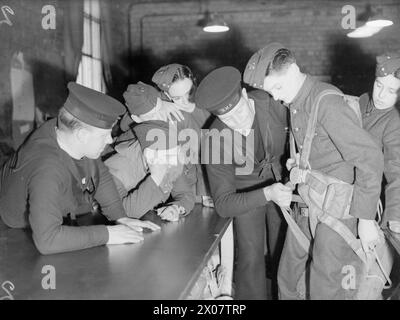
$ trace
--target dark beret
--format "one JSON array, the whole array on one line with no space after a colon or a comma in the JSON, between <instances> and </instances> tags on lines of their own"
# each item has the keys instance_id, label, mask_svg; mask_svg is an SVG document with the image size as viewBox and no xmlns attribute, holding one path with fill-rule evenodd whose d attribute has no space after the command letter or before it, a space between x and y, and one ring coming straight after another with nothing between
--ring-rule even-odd
<instances>
[{"instance_id":1,"label":"dark beret","mask_svg":"<svg viewBox=\"0 0 400 320\"><path fill-rule=\"evenodd\" d=\"M377 62L376 69L376 76L378 77L382 77L386 76L390 74L394 74L399 68L400 70L400 53L398 52L395 52L391 53L386 53L381 55L376 58Z\"/></svg>"},{"instance_id":2,"label":"dark beret","mask_svg":"<svg viewBox=\"0 0 400 320\"><path fill-rule=\"evenodd\" d=\"M241 73L235 68L230 66L226 66L214 70L207 75L201 82L195 94L195 102L197 107L207 110L212 113L218 115L226 113L237 105L241 97Z\"/></svg>"},{"instance_id":3,"label":"dark beret","mask_svg":"<svg viewBox=\"0 0 400 320\"><path fill-rule=\"evenodd\" d=\"M268 67L273 60L275 53L280 49L285 48L282 44L278 43L272 43L257 51L249 60L246 66L243 77L243 81L247 84L255 88L259 89L263 89L264 82L266 71Z\"/></svg>"},{"instance_id":4,"label":"dark beret","mask_svg":"<svg viewBox=\"0 0 400 320\"><path fill-rule=\"evenodd\" d=\"M161 93L157 89L150 85L146 84L142 82L138 82L137 84L133 84L129 85L123 96L124 97L126 106L128 107L129 113L125 114L120 124L121 130L125 131L128 130L130 125L133 121L131 118L131 114L139 116L148 112L155 108L157 103L157 98L161 98Z\"/></svg>"},{"instance_id":5,"label":"dark beret","mask_svg":"<svg viewBox=\"0 0 400 320\"><path fill-rule=\"evenodd\" d=\"M160 89L164 91L168 91L172 83L172 81L174 77L178 72L182 73L183 65L174 63L175 64L170 64L162 67L156 71L152 78L153 83L155 83Z\"/></svg>"},{"instance_id":6,"label":"dark beret","mask_svg":"<svg viewBox=\"0 0 400 320\"><path fill-rule=\"evenodd\" d=\"M121 114L124 114L126 110L122 103L113 98L95 90L86 87L70 81L67 86L69 91L69 94L64 104L64 108L80 121L92 126L104 129L111 129Z\"/></svg>"}]
</instances>

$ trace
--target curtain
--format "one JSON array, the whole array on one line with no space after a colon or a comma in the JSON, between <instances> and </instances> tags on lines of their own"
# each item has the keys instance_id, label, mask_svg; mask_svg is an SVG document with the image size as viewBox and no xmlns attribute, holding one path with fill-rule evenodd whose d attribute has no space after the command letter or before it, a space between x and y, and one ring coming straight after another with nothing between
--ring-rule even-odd
<instances>
[{"instance_id":1,"label":"curtain","mask_svg":"<svg viewBox=\"0 0 400 320\"><path fill-rule=\"evenodd\" d=\"M128 84L130 83L129 74L130 62L127 58L129 55L128 49L123 47L118 47L116 50L116 45L113 34L115 32L115 23L117 18L119 23L123 23L119 14L113 12L112 10L113 2L106 0L100 0L100 8L101 24L100 28L101 36L101 46L102 66L103 74L106 86L106 93L115 98L123 102L123 93L126 89ZM121 32L128 32L127 26L119 26ZM113 21L114 23L114 29L113 26Z\"/></svg>"},{"instance_id":2,"label":"curtain","mask_svg":"<svg viewBox=\"0 0 400 320\"><path fill-rule=\"evenodd\" d=\"M75 81L78 73L79 64L81 59L83 42L83 0L75 0L71 1L64 1L64 56L65 78L66 85L70 81Z\"/></svg>"},{"instance_id":3,"label":"curtain","mask_svg":"<svg viewBox=\"0 0 400 320\"><path fill-rule=\"evenodd\" d=\"M114 91L114 85L112 71L112 62L115 61L113 48L112 41L111 17L109 1L105 0L100 0L100 15L101 19L100 28L100 33L101 41L100 39L101 51L102 65L103 75L106 86L107 92L111 94L111 96Z\"/></svg>"}]
</instances>

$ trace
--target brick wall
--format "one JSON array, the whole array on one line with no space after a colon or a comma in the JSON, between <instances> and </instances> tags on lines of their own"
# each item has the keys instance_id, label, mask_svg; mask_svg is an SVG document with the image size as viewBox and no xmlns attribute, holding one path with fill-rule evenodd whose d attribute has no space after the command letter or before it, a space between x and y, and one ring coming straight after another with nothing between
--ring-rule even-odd
<instances>
[{"instance_id":1,"label":"brick wall","mask_svg":"<svg viewBox=\"0 0 400 320\"><path fill-rule=\"evenodd\" d=\"M358 94L367 89L373 76L375 56L382 51L400 49L400 0L369 1L365 0L337 0L333 1L321 0L275 0L261 1L211 0L207 1L115 0L110 3L114 52L113 71L116 88L111 94L122 101L122 93L128 84L141 80L149 83L153 72L163 64L174 62L189 64L200 79L213 68L224 65L234 65L242 71L250 55L268 42L279 41L294 49L300 65L307 72L322 76L331 76L332 81L347 92ZM65 95L53 93L62 91L59 74L63 69L63 6L64 0L3 0L0 5L9 5L16 14L10 17L14 26L0 25L0 140L11 136L11 117L10 60L14 52L22 50L34 73L34 81L37 94L36 103L43 110L52 113L63 103ZM370 38L362 39L349 39L344 35L348 32L340 27L342 5L353 4L359 13L367 3L383 3L384 13L394 21L395 25ZM205 34L197 24L206 9L223 13L232 29L227 34ZM44 4L53 4L57 10L57 30L42 30L41 25L41 9Z\"/></svg>"},{"instance_id":2,"label":"brick wall","mask_svg":"<svg viewBox=\"0 0 400 320\"><path fill-rule=\"evenodd\" d=\"M235 1L215 0L202 3L198 1L152 2L148 1L131 5L129 12L130 16L131 76L133 81L140 80L149 81L153 71L164 63L176 62L187 63L196 71L200 78L212 69L222 65L233 65L242 70L251 54L269 42L276 41L282 42L294 50L299 63L303 70L312 74L322 76L330 76L333 83L350 93L360 93L367 89L373 75L375 56L385 50L400 50L400 0L370 1L357 0L351 1L298 0L294 1L283 0L257 1ZM370 38L362 39L351 39L346 37L347 30L342 29L341 24L342 15L341 10L344 5L352 4L358 13L363 12L367 3L382 4L384 14L395 22L393 26L384 30ZM206 8L223 13L231 28L228 33L218 34L208 34L203 32L197 24Z\"/></svg>"}]
</instances>

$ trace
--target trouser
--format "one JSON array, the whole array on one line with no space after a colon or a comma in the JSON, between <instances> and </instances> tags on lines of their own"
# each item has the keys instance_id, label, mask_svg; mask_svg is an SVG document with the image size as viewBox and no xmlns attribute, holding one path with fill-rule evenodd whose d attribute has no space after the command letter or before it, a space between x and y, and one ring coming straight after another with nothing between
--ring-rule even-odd
<instances>
[{"instance_id":1,"label":"trouser","mask_svg":"<svg viewBox=\"0 0 400 320\"><path fill-rule=\"evenodd\" d=\"M279 247L277 243L279 240L279 232L282 220L277 209L273 204L255 209L233 219L236 244L236 261L234 273L235 293L235 299L255 299L259 300L267 298L266 270L264 257L265 223L267 219L269 245L273 257L278 261Z\"/></svg>"},{"instance_id":2,"label":"trouser","mask_svg":"<svg viewBox=\"0 0 400 320\"><path fill-rule=\"evenodd\" d=\"M285 242L285 238L287 226L286 222L285 222L279 207L273 202L269 202L267 205L266 223L268 256L270 263L267 270L271 276L271 291L272 299L278 299L278 285L277 280L278 268L283 246Z\"/></svg>"},{"instance_id":3,"label":"trouser","mask_svg":"<svg viewBox=\"0 0 400 320\"><path fill-rule=\"evenodd\" d=\"M340 300L351 299L355 296L358 281L362 274L362 262L341 236L331 229L326 225L319 222L316 227L315 236L310 249L310 255L300 246L290 229L288 229L285 242L280 261L278 273L279 298L285 300L291 300L298 299L297 286L299 280L305 269L306 271L305 281L306 297L313 300L335 299ZM297 216L297 222L299 226L309 239L311 239L308 218L303 216ZM352 219L341 220L355 235L357 232L357 219L351 218Z\"/></svg>"}]
</instances>

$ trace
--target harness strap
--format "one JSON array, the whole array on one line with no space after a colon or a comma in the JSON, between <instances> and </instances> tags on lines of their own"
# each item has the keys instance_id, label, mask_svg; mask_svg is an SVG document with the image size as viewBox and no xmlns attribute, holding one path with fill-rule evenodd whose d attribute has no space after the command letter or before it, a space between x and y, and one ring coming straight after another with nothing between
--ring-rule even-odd
<instances>
[{"instance_id":1,"label":"harness strap","mask_svg":"<svg viewBox=\"0 0 400 320\"><path fill-rule=\"evenodd\" d=\"M382 272L385 278L386 282L382 284L384 285L384 289L388 289L392 287L392 282L388 274L384 268L382 264L381 260L378 255L375 248L373 249L373 253L378 265ZM368 275L368 277L373 277L372 275ZM377 278L381 279L380 277ZM388 283L387 285L385 284Z\"/></svg>"},{"instance_id":2,"label":"harness strap","mask_svg":"<svg viewBox=\"0 0 400 320\"><path fill-rule=\"evenodd\" d=\"M367 258L365 253L362 248L360 240L356 238L354 234L350 231L348 227L339 220L325 213L324 213L318 217L319 221L320 221L328 226L342 237L345 241L353 250L361 260L365 263L367 263Z\"/></svg>"},{"instance_id":3,"label":"harness strap","mask_svg":"<svg viewBox=\"0 0 400 320\"><path fill-rule=\"evenodd\" d=\"M310 168L309 163L309 158L311 151L311 147L315 132L317 121L318 112L322 98L330 94L343 96L339 91L328 89L321 92L318 96L315 102L312 107L310 117L307 125L306 134L304 139L303 146L300 158L300 168L305 169Z\"/></svg>"},{"instance_id":4,"label":"harness strap","mask_svg":"<svg viewBox=\"0 0 400 320\"><path fill-rule=\"evenodd\" d=\"M320 221L328 226L333 230L339 234L352 249L357 255L364 264L367 264L367 254L363 250L361 245L361 241L355 237L353 233L343 223L337 219L327 214L323 214L318 217ZM302 248L307 252L309 252L311 243L304 233L300 228L295 221L292 216L293 212L290 208L280 208L286 221L290 229L294 235L296 239ZM375 275L369 275L366 277L378 277L384 284L384 288L387 289L392 286L392 282L381 261L375 249L373 249L373 254L376 261L385 279ZM299 196L293 196L293 202L303 202Z\"/></svg>"},{"instance_id":5,"label":"harness strap","mask_svg":"<svg viewBox=\"0 0 400 320\"><path fill-rule=\"evenodd\" d=\"M304 251L308 253L310 249L310 244L311 246L310 240L306 237L304 233L300 228L295 221L292 216L293 212L290 208L285 208L281 207L281 210L286 221L290 229L294 235L296 239L300 245L304 250Z\"/></svg>"}]
</instances>

